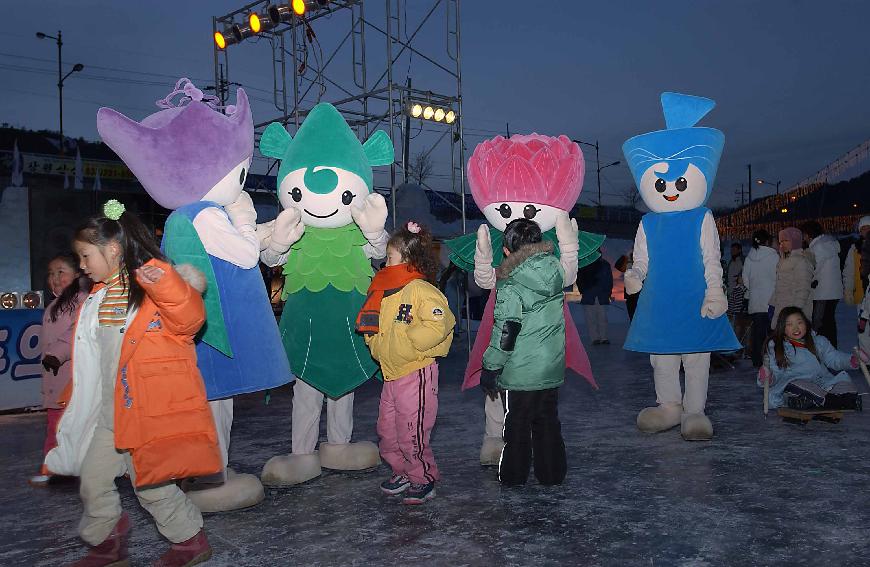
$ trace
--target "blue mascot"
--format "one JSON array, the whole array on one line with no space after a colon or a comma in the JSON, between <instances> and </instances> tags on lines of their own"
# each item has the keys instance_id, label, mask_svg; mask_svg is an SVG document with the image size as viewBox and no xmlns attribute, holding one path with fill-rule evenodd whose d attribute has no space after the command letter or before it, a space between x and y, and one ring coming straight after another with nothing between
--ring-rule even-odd
<instances>
[{"instance_id":1,"label":"blue mascot","mask_svg":"<svg viewBox=\"0 0 870 567\"><path fill-rule=\"evenodd\" d=\"M695 126L716 104L706 98L666 92L660 95L667 129L635 136L624 143L623 151L644 202L651 211L642 218L635 238L633 267L624 274L627 293L641 293L624 349L650 354L658 406L642 409L637 418L638 429L650 433L664 431L679 425L685 440L710 440L714 434L712 424L705 414L711 352L736 350L740 346L726 318L727 300L724 292L718 232L711 211L704 206L710 196L724 142L724 134L717 129ZM680 389L680 365L685 371L685 393Z\"/></svg>"}]
</instances>

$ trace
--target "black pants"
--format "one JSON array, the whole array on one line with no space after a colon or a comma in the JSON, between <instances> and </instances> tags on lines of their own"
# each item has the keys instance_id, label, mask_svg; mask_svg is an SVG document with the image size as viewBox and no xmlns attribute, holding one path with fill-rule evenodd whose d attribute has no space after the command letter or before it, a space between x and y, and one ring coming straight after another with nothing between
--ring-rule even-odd
<instances>
[{"instance_id":1,"label":"black pants","mask_svg":"<svg viewBox=\"0 0 870 567\"><path fill-rule=\"evenodd\" d=\"M633 294L629 294L627 293L623 296L625 297L626 307L628 315L630 321L632 320L636 309L639 298L640 292Z\"/></svg>"},{"instance_id":2,"label":"black pants","mask_svg":"<svg viewBox=\"0 0 870 567\"><path fill-rule=\"evenodd\" d=\"M835 299L831 300L813 300L813 315L812 320L813 330L817 333L826 337L835 348L837 347L837 333L835 317L835 311L838 300Z\"/></svg>"},{"instance_id":3,"label":"black pants","mask_svg":"<svg viewBox=\"0 0 870 567\"><path fill-rule=\"evenodd\" d=\"M761 367L763 362L763 357L766 345L766 338L769 332L769 317L767 312L755 313L751 314L751 325L750 350L753 366L757 368Z\"/></svg>"},{"instance_id":4,"label":"black pants","mask_svg":"<svg viewBox=\"0 0 870 567\"><path fill-rule=\"evenodd\" d=\"M532 456L534 457L534 473L540 484L545 485L561 484L567 472L567 464L565 447L561 432L561 426L558 416L558 388L536 391L505 391L501 396L506 409L504 435L505 444L499 466L499 481L506 485L520 485L526 483L529 473Z\"/></svg>"}]
</instances>

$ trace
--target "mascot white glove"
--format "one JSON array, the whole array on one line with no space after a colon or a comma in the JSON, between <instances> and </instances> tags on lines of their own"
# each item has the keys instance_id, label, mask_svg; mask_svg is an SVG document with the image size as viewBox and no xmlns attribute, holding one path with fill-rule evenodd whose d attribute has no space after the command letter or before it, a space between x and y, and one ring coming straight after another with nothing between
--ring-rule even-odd
<instances>
[{"instance_id":1,"label":"mascot white glove","mask_svg":"<svg viewBox=\"0 0 870 567\"><path fill-rule=\"evenodd\" d=\"M368 242L364 249L366 256L370 258L382 258L386 256L386 247L390 236L385 229L385 225L388 213L387 205L383 196L377 193L371 193L365 197L359 207L351 205L351 212L352 218L359 228Z\"/></svg>"},{"instance_id":2,"label":"mascot white glove","mask_svg":"<svg viewBox=\"0 0 870 567\"><path fill-rule=\"evenodd\" d=\"M640 292L643 286L643 282L639 275L632 269L628 269L624 274L623 280L625 292L632 295Z\"/></svg>"},{"instance_id":3,"label":"mascot white glove","mask_svg":"<svg viewBox=\"0 0 870 567\"><path fill-rule=\"evenodd\" d=\"M250 196L246 191L241 191L235 202L224 207L233 225L241 231L242 228L247 226L255 231L257 214Z\"/></svg>"},{"instance_id":4,"label":"mascot white glove","mask_svg":"<svg viewBox=\"0 0 870 567\"><path fill-rule=\"evenodd\" d=\"M281 253L286 252L290 247L301 239L304 233L305 225L302 223L300 211L293 206L282 211L276 218L271 236L269 248L273 251Z\"/></svg>"},{"instance_id":5,"label":"mascot white glove","mask_svg":"<svg viewBox=\"0 0 870 567\"><path fill-rule=\"evenodd\" d=\"M706 318L715 319L725 314L728 306L726 297L721 287L707 288L701 310L701 316Z\"/></svg>"},{"instance_id":6,"label":"mascot white glove","mask_svg":"<svg viewBox=\"0 0 870 567\"><path fill-rule=\"evenodd\" d=\"M563 287L569 287L576 281L577 275L579 242L578 237L579 232L576 220L569 217L567 212L563 212L556 218L556 232L560 256L560 260L564 273Z\"/></svg>"},{"instance_id":7,"label":"mascot white glove","mask_svg":"<svg viewBox=\"0 0 870 567\"><path fill-rule=\"evenodd\" d=\"M377 193L371 193L365 197L359 207L355 206L351 206L351 213L353 221L357 224L363 234L369 240L380 235L384 230L385 225L388 213L387 205L383 196Z\"/></svg>"},{"instance_id":8,"label":"mascot white glove","mask_svg":"<svg viewBox=\"0 0 870 567\"><path fill-rule=\"evenodd\" d=\"M256 232L260 245L260 251L265 250L269 245L271 241L271 237L275 224L275 220L256 225Z\"/></svg>"},{"instance_id":9,"label":"mascot white glove","mask_svg":"<svg viewBox=\"0 0 870 567\"><path fill-rule=\"evenodd\" d=\"M494 289L496 284L496 272L492 265L493 259L493 251L490 236L490 230L488 225L482 224L477 231L476 244L474 259L475 266L474 271L474 280L477 285L483 289Z\"/></svg>"}]
</instances>

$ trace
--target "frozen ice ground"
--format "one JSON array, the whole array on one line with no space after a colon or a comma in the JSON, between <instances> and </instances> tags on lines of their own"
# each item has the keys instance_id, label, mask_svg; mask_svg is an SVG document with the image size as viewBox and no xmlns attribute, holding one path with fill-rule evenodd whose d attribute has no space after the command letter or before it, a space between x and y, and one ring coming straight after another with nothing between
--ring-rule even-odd
<instances>
[{"instance_id":1,"label":"frozen ice ground","mask_svg":"<svg viewBox=\"0 0 870 567\"><path fill-rule=\"evenodd\" d=\"M838 565L870 565L868 493L866 487L870 422L865 414L848 415L839 425L813 422L804 427L783 423L776 415L763 419L761 397L748 361L711 375L708 412L717 430L713 442L686 443L676 430L648 437L635 429L636 412L655 399L647 356L624 352L620 345L626 329L624 310L611 310L611 346L587 346L601 389L593 392L582 379L572 375L562 390L560 410L569 457L569 474L563 487L541 488L534 481L520 489L500 489L493 470L478 466L478 452L483 429L482 394L458 391L466 356L462 335L442 367L439 417L432 440L443 477L436 499L421 507L408 507L378 491L378 483L389 473L384 466L371 474L331 474L294 489L269 490L261 506L237 513L206 516L206 530L216 553L208 566L307 565L442 565L446 566L565 565L813 565L823 562ZM75 534L81 506L74 485L35 490L25 480L38 468L45 414L0 415L0 566L58 565L78 558L85 550ZM238 398L230 464L241 471L258 473L269 456L289 451L290 388L282 388L265 406L262 393ZM127 481L119 480L123 502L134 522L131 549L134 565L148 565L167 545L136 501ZM376 441L375 426L379 386L372 381L357 392L355 438ZM842 305L839 310L841 349L853 346L854 311ZM584 336L581 308L574 306L575 316ZM856 372L855 381L866 391L864 380Z\"/></svg>"}]
</instances>

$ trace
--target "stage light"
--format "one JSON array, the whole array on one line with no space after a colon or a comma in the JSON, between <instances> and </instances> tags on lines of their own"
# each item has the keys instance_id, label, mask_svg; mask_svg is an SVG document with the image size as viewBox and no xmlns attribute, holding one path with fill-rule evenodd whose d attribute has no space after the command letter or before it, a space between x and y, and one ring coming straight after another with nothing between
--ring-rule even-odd
<instances>
[{"instance_id":1,"label":"stage light","mask_svg":"<svg viewBox=\"0 0 870 567\"><path fill-rule=\"evenodd\" d=\"M248 24L252 32L255 34L260 32L262 28L260 17L257 13L251 13L248 17Z\"/></svg>"},{"instance_id":2,"label":"stage light","mask_svg":"<svg viewBox=\"0 0 870 567\"><path fill-rule=\"evenodd\" d=\"M14 292L3 292L0 296L0 308L5 309L13 309L17 308L18 304L18 294Z\"/></svg>"},{"instance_id":3,"label":"stage light","mask_svg":"<svg viewBox=\"0 0 870 567\"><path fill-rule=\"evenodd\" d=\"M784 207L783 207L780 212L784 214L787 213L788 213L788 208Z\"/></svg>"},{"instance_id":4,"label":"stage light","mask_svg":"<svg viewBox=\"0 0 870 567\"><path fill-rule=\"evenodd\" d=\"M455 111L449 108L422 102L412 101L407 101L406 112L408 116L419 119L434 121L440 123L452 124L457 120L457 115Z\"/></svg>"},{"instance_id":5,"label":"stage light","mask_svg":"<svg viewBox=\"0 0 870 567\"><path fill-rule=\"evenodd\" d=\"M224 49L228 46L238 43L238 41L230 30L225 30L222 32L214 32L214 41L216 45L219 49Z\"/></svg>"},{"instance_id":6,"label":"stage light","mask_svg":"<svg viewBox=\"0 0 870 567\"><path fill-rule=\"evenodd\" d=\"M255 35L250 26L246 24L244 25L238 24L234 24L231 28L231 32L233 37L235 38L236 42L240 42L244 39Z\"/></svg>"},{"instance_id":7,"label":"stage light","mask_svg":"<svg viewBox=\"0 0 870 567\"><path fill-rule=\"evenodd\" d=\"M29 309L36 309L42 307L42 296L41 292L35 291L30 291L25 293L22 299L23 306Z\"/></svg>"},{"instance_id":8,"label":"stage light","mask_svg":"<svg viewBox=\"0 0 870 567\"><path fill-rule=\"evenodd\" d=\"M294 16L292 8L289 4L281 4L279 5L270 5L267 10L270 20L273 25L277 25L282 22L291 22Z\"/></svg>"}]
</instances>

